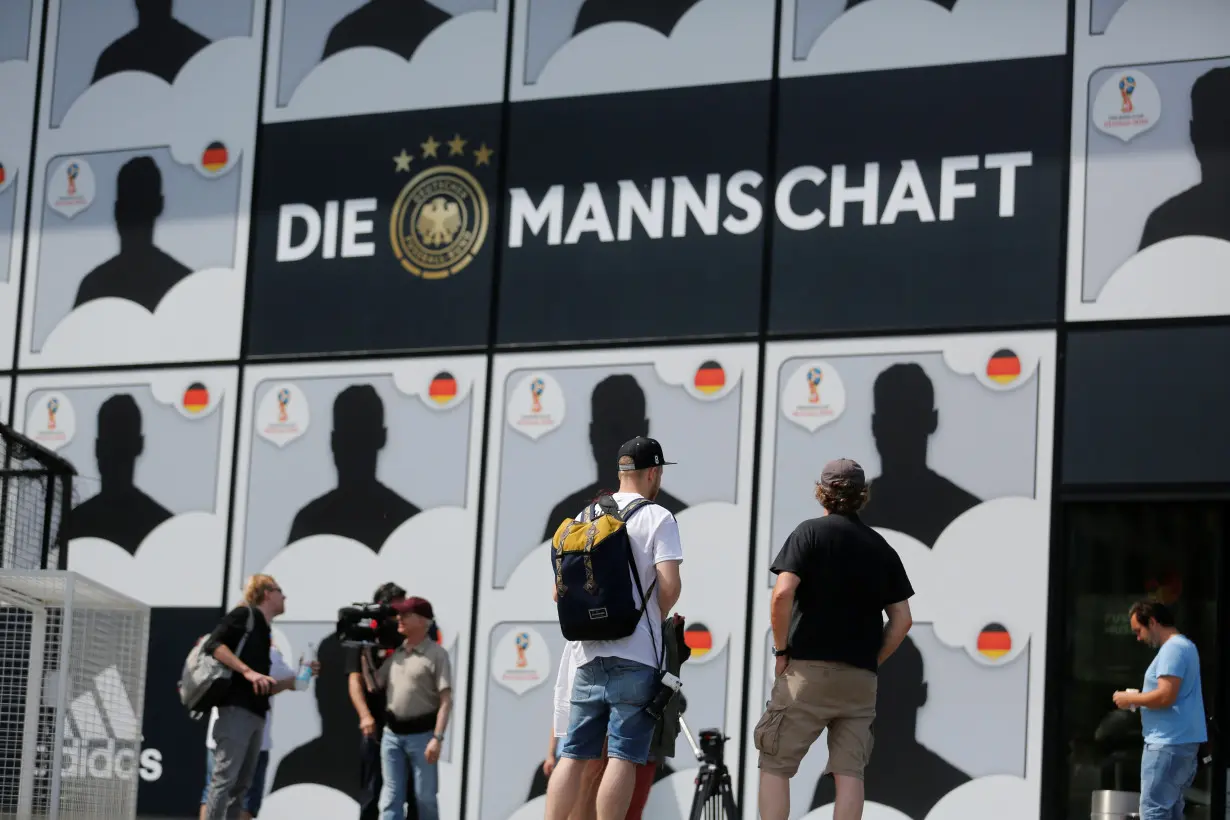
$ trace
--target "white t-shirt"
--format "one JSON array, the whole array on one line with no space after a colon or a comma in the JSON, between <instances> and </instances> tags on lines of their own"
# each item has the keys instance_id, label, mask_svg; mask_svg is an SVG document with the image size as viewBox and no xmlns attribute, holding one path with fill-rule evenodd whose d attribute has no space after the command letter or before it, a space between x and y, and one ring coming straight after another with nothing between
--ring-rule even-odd
<instances>
[{"instance_id":1,"label":"white t-shirt","mask_svg":"<svg viewBox=\"0 0 1230 820\"><path fill-rule=\"evenodd\" d=\"M656 564L667 561L682 562L683 556L677 523L674 517L664 506L649 504L634 513L626 525L635 561L640 574L641 590L645 591L649 601L634 633L626 638L607 641L578 641L577 654L578 666L600 657L618 657L639 662L657 668L662 650L661 623L663 618L658 601L658 589L649 590L650 585L656 578ZM631 492L617 492L612 495L621 511L640 494ZM640 595L634 583L631 592L632 600L639 610L641 603ZM595 503L595 515L601 514Z\"/></svg>"},{"instance_id":2,"label":"white t-shirt","mask_svg":"<svg viewBox=\"0 0 1230 820\"><path fill-rule=\"evenodd\" d=\"M580 663L580 641L567 641L562 652L554 689L553 704L553 734L557 737L566 737L571 711L571 696L577 667Z\"/></svg>"},{"instance_id":3,"label":"white t-shirt","mask_svg":"<svg viewBox=\"0 0 1230 820\"><path fill-rule=\"evenodd\" d=\"M287 666L279 650L271 642L270 655L271 668L270 674L276 681L295 676L297 671ZM272 699L269 710L266 714L262 740L261 751L269 751L271 746ZM219 714L216 706L211 711L211 715L206 736L206 747L212 750L217 747L213 735L214 726Z\"/></svg>"}]
</instances>

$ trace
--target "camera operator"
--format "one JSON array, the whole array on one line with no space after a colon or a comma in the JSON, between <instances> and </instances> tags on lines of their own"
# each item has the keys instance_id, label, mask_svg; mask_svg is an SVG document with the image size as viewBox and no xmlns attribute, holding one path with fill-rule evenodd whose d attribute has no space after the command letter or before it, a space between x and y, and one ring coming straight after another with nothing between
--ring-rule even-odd
<instances>
[{"instance_id":1,"label":"camera operator","mask_svg":"<svg viewBox=\"0 0 1230 820\"><path fill-rule=\"evenodd\" d=\"M349 680L349 696L358 716L361 735L360 746L360 820L379 820L379 799L383 786L380 747L386 712L386 701L384 689L378 685L377 674L403 640L398 630L398 618L396 612L391 612L378 626L377 647L346 646L345 667ZM406 597L406 590L390 581L380 586L373 595L372 603L389 606L402 602ZM408 795L409 806L407 820L418 820L413 792ZM428 634L434 641L438 634L434 622Z\"/></svg>"}]
</instances>

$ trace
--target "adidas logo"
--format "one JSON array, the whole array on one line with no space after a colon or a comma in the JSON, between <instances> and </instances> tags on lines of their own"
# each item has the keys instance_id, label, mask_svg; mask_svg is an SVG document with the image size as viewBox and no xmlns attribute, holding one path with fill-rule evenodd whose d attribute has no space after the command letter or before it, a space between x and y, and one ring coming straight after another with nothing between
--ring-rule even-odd
<instances>
[{"instance_id":1,"label":"adidas logo","mask_svg":"<svg viewBox=\"0 0 1230 820\"><path fill-rule=\"evenodd\" d=\"M73 699L63 720L63 749L61 761L61 777L130 780L137 776L148 782L157 780L162 776L161 753L156 749L141 750L141 723L131 706L132 700L116 668L112 666L95 676L92 688ZM51 755L44 745L37 749L44 762ZM48 776L47 769L38 769L35 775Z\"/></svg>"}]
</instances>

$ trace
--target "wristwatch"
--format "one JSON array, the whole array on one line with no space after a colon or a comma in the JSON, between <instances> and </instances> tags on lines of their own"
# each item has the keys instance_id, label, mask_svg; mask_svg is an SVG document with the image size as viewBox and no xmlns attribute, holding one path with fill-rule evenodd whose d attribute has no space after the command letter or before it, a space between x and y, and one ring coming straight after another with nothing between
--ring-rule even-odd
<instances>
[{"instance_id":1,"label":"wristwatch","mask_svg":"<svg viewBox=\"0 0 1230 820\"><path fill-rule=\"evenodd\" d=\"M440 743L442 744L444 739L443 735L438 733L433 733L433 737Z\"/></svg>"},{"instance_id":2,"label":"wristwatch","mask_svg":"<svg viewBox=\"0 0 1230 820\"><path fill-rule=\"evenodd\" d=\"M776 657L789 656L789 647L780 650L773 646L772 651L773 656Z\"/></svg>"}]
</instances>

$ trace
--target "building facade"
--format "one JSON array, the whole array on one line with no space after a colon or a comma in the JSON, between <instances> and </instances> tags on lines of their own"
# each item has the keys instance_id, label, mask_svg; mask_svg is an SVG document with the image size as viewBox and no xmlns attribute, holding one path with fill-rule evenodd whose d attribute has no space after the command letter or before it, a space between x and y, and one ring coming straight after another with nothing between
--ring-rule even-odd
<instances>
[{"instance_id":1,"label":"building facade","mask_svg":"<svg viewBox=\"0 0 1230 820\"><path fill-rule=\"evenodd\" d=\"M288 659L313 642L325 668L311 695L277 698L264 817L337 818L356 813L358 731L332 630L337 611L390 579L432 600L457 683L455 711L439 766L442 817L484 820L540 818L555 671L563 642L545 586L549 533L614 478L617 444L647 431L672 459L662 497L683 531L689 726L722 728L744 818L756 818L754 726L769 692L768 563L796 522L820 512L811 494L824 460L852 456L874 481L866 518L898 548L916 588L912 635L882 672L876 748L892 775L868 781L868 819L1087 818L1093 790L1138 788L1139 716L1113 712L1112 691L1138 687L1151 655L1126 629L1130 601L1152 595L1171 603L1201 651L1207 711L1221 712L1230 458L1230 3L1189 0L429 0L7 0L0 24L0 417L77 467L68 566L154 606L140 769L78 767L73 776L140 777L143 816L196 816L205 740L173 694L184 654L257 571L273 574L290 595L274 636ZM647 817L686 817L695 763L683 741L653 791ZM1226 816L1226 757L1218 748L1187 797L1193 817ZM792 781L793 818L826 817L822 743Z\"/></svg>"}]
</instances>

